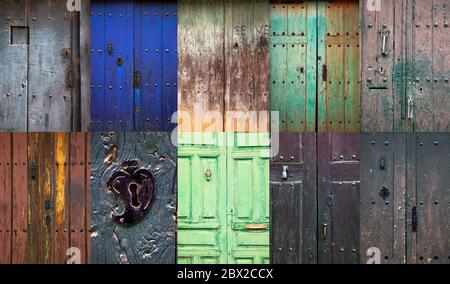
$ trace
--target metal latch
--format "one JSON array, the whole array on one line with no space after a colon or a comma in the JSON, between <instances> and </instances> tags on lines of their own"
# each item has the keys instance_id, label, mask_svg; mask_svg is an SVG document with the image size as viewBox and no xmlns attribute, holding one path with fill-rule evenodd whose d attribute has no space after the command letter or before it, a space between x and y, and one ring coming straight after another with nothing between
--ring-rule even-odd
<instances>
[{"instance_id":1,"label":"metal latch","mask_svg":"<svg viewBox=\"0 0 450 284\"><path fill-rule=\"evenodd\" d=\"M140 84L140 73L139 71L135 71L135 73L134 84L135 88L139 88Z\"/></svg>"},{"instance_id":2,"label":"metal latch","mask_svg":"<svg viewBox=\"0 0 450 284\"><path fill-rule=\"evenodd\" d=\"M108 47L108 54L111 55L112 55L113 49L112 43L109 43L107 49Z\"/></svg>"},{"instance_id":3,"label":"metal latch","mask_svg":"<svg viewBox=\"0 0 450 284\"><path fill-rule=\"evenodd\" d=\"M284 180L287 180L288 178L288 166L283 166L282 177L280 177Z\"/></svg>"},{"instance_id":4,"label":"metal latch","mask_svg":"<svg viewBox=\"0 0 450 284\"><path fill-rule=\"evenodd\" d=\"M386 167L386 163L384 158L381 158L379 164L379 168L380 170L384 170Z\"/></svg>"},{"instance_id":5,"label":"metal latch","mask_svg":"<svg viewBox=\"0 0 450 284\"><path fill-rule=\"evenodd\" d=\"M408 120L412 120L414 116L414 98L413 100L412 96L409 96L408 101L408 107L407 116Z\"/></svg>"},{"instance_id":6,"label":"metal latch","mask_svg":"<svg viewBox=\"0 0 450 284\"><path fill-rule=\"evenodd\" d=\"M327 80L327 66L325 63L322 67L322 81L326 82Z\"/></svg>"},{"instance_id":7,"label":"metal latch","mask_svg":"<svg viewBox=\"0 0 450 284\"><path fill-rule=\"evenodd\" d=\"M33 162L31 165L31 177L34 181L36 178L36 170L37 168L36 163Z\"/></svg>"},{"instance_id":8,"label":"metal latch","mask_svg":"<svg viewBox=\"0 0 450 284\"><path fill-rule=\"evenodd\" d=\"M323 239L327 239L328 233L328 224L324 223L322 226L322 231Z\"/></svg>"},{"instance_id":9,"label":"metal latch","mask_svg":"<svg viewBox=\"0 0 450 284\"><path fill-rule=\"evenodd\" d=\"M415 205L412 209L412 230L413 232L417 232L418 221L417 218L417 208Z\"/></svg>"},{"instance_id":10,"label":"metal latch","mask_svg":"<svg viewBox=\"0 0 450 284\"><path fill-rule=\"evenodd\" d=\"M139 161L135 160L131 160L123 162L120 170L112 174L112 175L107 184L109 190L111 190L116 196L122 200L125 205L124 212L118 215L113 213L113 218L115 222L124 225L130 225L144 218L155 195L155 180L151 172L147 169L139 168Z\"/></svg>"}]
</instances>

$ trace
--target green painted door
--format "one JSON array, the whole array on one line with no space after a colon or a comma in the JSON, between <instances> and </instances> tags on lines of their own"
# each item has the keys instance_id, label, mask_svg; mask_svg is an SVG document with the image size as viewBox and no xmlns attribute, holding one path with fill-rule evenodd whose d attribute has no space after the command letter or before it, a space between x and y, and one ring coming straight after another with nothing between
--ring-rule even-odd
<instances>
[{"instance_id":1,"label":"green painted door","mask_svg":"<svg viewBox=\"0 0 450 284\"><path fill-rule=\"evenodd\" d=\"M218 133L179 133L178 162L179 166L178 183L178 263L185 264L198 264L269 263L269 153L268 134Z\"/></svg>"},{"instance_id":2,"label":"green painted door","mask_svg":"<svg viewBox=\"0 0 450 284\"><path fill-rule=\"evenodd\" d=\"M308 1L296 4L271 4L270 23L271 28L270 39L270 56L271 110L280 112L280 132L312 132L317 130L322 132L337 131L358 132L360 127L359 88L359 27L358 23L359 15L358 1Z\"/></svg>"}]
</instances>

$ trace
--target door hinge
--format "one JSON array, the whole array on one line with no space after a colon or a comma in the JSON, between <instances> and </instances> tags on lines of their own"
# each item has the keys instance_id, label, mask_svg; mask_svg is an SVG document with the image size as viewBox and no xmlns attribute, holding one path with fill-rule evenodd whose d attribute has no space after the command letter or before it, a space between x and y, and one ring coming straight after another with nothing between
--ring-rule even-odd
<instances>
[{"instance_id":1,"label":"door hinge","mask_svg":"<svg viewBox=\"0 0 450 284\"><path fill-rule=\"evenodd\" d=\"M134 83L134 87L137 88L141 87L140 86L140 73L139 71L135 71Z\"/></svg>"},{"instance_id":2,"label":"door hinge","mask_svg":"<svg viewBox=\"0 0 450 284\"><path fill-rule=\"evenodd\" d=\"M418 221L417 218L417 208L415 205L412 209L412 232L417 232Z\"/></svg>"}]
</instances>

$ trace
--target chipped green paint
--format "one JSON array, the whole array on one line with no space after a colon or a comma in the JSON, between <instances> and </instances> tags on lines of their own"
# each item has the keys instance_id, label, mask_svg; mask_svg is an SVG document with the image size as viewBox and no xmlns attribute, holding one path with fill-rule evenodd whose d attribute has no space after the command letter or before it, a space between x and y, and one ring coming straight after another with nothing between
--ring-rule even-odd
<instances>
[{"instance_id":1,"label":"chipped green paint","mask_svg":"<svg viewBox=\"0 0 450 284\"><path fill-rule=\"evenodd\" d=\"M178 263L187 264L241 264L250 263L257 264L269 262L269 165L268 157L269 153L267 133L183 133L179 135L178 162L179 167L178 182Z\"/></svg>"},{"instance_id":2,"label":"chipped green paint","mask_svg":"<svg viewBox=\"0 0 450 284\"><path fill-rule=\"evenodd\" d=\"M335 131L358 132L360 127L359 69L359 52L358 1L351 1L331 4L324 1L309 1L301 4L272 4L270 18L271 23L270 52L271 110L280 112L280 131L285 132L312 132L318 130L322 132Z\"/></svg>"}]
</instances>

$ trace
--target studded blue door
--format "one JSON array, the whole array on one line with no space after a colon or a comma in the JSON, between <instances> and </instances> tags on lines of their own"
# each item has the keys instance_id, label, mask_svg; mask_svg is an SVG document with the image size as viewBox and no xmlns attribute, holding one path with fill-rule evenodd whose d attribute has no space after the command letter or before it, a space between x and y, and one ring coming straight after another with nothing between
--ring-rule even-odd
<instances>
[{"instance_id":1,"label":"studded blue door","mask_svg":"<svg viewBox=\"0 0 450 284\"><path fill-rule=\"evenodd\" d=\"M91 131L131 131L135 130L156 131L167 131L172 129L176 126L171 123L171 117L177 108L177 1L116 0L112 1L97 0L92 2L91 9L91 110L92 114Z\"/></svg>"}]
</instances>

